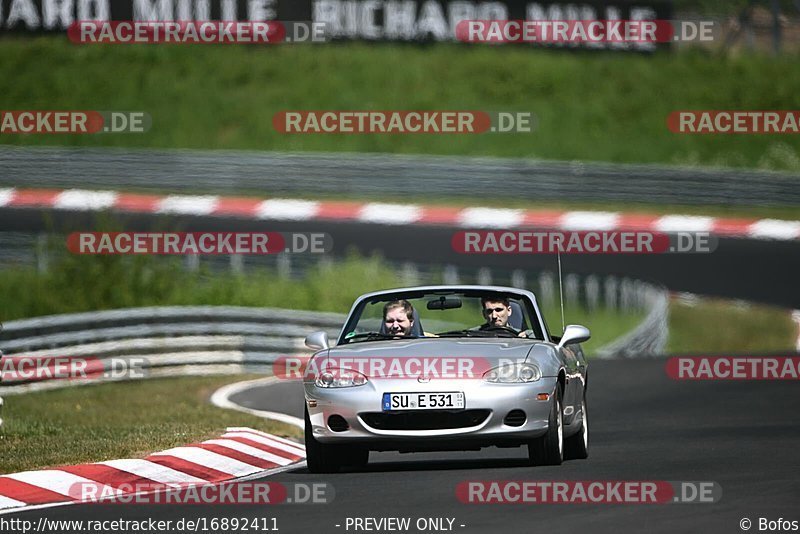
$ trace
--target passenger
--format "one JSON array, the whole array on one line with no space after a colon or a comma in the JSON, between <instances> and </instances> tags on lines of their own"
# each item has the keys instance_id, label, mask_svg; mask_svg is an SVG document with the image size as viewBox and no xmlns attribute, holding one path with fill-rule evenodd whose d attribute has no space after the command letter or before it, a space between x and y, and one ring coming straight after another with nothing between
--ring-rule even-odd
<instances>
[{"instance_id":1,"label":"passenger","mask_svg":"<svg viewBox=\"0 0 800 534\"><path fill-rule=\"evenodd\" d=\"M403 299L391 301L384 306L383 313L384 326L387 334L394 335L395 337L412 336L412 328L414 324L414 309L412 305L409 301Z\"/></svg>"}]
</instances>

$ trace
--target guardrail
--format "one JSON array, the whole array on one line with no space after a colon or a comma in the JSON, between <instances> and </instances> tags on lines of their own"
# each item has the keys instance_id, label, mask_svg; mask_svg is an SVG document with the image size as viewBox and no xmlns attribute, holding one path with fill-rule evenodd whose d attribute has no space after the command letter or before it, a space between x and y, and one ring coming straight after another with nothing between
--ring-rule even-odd
<instances>
[{"instance_id":1,"label":"guardrail","mask_svg":"<svg viewBox=\"0 0 800 534\"><path fill-rule=\"evenodd\" d=\"M304 338L311 330L323 330L336 337L344 320L344 315L319 312L225 306L186 306L182 307L153 307L58 315L7 322L0 336L0 345L8 357L19 355L36 358L57 357L85 357L101 364L86 381L34 381L19 377L2 383L2 392L11 393L92 382L100 378L100 371L109 371L108 362L113 357L139 361L149 376L216 373L263 372L281 355L309 353L302 343Z\"/></svg>"},{"instance_id":2,"label":"guardrail","mask_svg":"<svg viewBox=\"0 0 800 534\"><path fill-rule=\"evenodd\" d=\"M662 288L651 286L644 290L649 312L643 321L632 331L596 351L596 356L605 359L617 357L628 358L655 356L663 353L668 339L669 293Z\"/></svg>"},{"instance_id":3,"label":"guardrail","mask_svg":"<svg viewBox=\"0 0 800 534\"><path fill-rule=\"evenodd\" d=\"M518 159L390 155L382 154L299 154L228 151L99 149L59 147L23 148L0 145L0 186L12 187L85 188L135 188L139 190L166 190L223 193L268 190L273 195L332 194L342 196L384 198L388 184L404 183L404 191L415 191L430 197L483 197L540 200L572 200L687 204L800 205L799 178L796 174L751 170L675 167L668 166L546 161Z\"/></svg>"},{"instance_id":4,"label":"guardrail","mask_svg":"<svg viewBox=\"0 0 800 534\"><path fill-rule=\"evenodd\" d=\"M333 313L230 306L174 306L170 307L150 307L57 315L6 322L0 336L0 342L5 350L10 350L10 342L24 350L63 346L77 341L84 342L131 337L152 332L156 335L171 334L193 334L199 331L207 333L223 332L232 335L240 334L244 335L286 333L300 335L304 327L332 328L341 326L342 315Z\"/></svg>"}]
</instances>

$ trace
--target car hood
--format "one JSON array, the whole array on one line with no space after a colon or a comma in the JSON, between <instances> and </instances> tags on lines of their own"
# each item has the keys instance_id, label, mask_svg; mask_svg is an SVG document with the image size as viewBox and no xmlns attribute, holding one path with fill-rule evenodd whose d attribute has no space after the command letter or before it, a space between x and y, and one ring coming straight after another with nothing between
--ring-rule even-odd
<instances>
[{"instance_id":1,"label":"car hood","mask_svg":"<svg viewBox=\"0 0 800 534\"><path fill-rule=\"evenodd\" d=\"M556 354L552 344L544 342L532 342L524 339L504 338L419 338L421 339L394 340L354 343L332 348L317 354L313 359L318 362L326 358L333 361L336 367L356 368L372 378L374 366L363 364L363 360L380 359L405 362L412 358L423 360L446 359L473 359L476 369L486 370L505 363L516 362L536 361L545 376L549 375L554 366L558 368Z\"/></svg>"}]
</instances>

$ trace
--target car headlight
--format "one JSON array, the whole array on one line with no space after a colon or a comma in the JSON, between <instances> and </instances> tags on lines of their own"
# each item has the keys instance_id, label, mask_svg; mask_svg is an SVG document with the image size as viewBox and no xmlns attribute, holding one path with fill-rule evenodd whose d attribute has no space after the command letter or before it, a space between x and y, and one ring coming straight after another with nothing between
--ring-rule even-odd
<instances>
[{"instance_id":1,"label":"car headlight","mask_svg":"<svg viewBox=\"0 0 800 534\"><path fill-rule=\"evenodd\" d=\"M361 386L367 383L367 377L359 372L347 369L329 369L321 372L315 380L315 386L322 388L340 388Z\"/></svg>"},{"instance_id":2,"label":"car headlight","mask_svg":"<svg viewBox=\"0 0 800 534\"><path fill-rule=\"evenodd\" d=\"M542 375L538 366L528 363L505 364L492 369L483 374L483 380L492 383L524 383L535 382L541 379Z\"/></svg>"}]
</instances>

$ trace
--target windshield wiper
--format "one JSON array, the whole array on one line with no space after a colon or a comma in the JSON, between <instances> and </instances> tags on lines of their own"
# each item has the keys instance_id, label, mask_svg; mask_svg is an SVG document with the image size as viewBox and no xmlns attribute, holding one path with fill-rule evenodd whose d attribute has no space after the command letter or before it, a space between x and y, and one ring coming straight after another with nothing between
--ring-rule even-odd
<instances>
[{"instance_id":1,"label":"windshield wiper","mask_svg":"<svg viewBox=\"0 0 800 534\"><path fill-rule=\"evenodd\" d=\"M440 337L468 337L491 338L495 337L502 338L508 338L517 337L513 333L503 329L495 328L488 328L490 329L477 330L469 329L449 331L437 334Z\"/></svg>"},{"instance_id":2,"label":"windshield wiper","mask_svg":"<svg viewBox=\"0 0 800 534\"><path fill-rule=\"evenodd\" d=\"M349 342L355 340L368 341L379 340L402 339L409 339L416 338L415 336L401 335L390 334L386 333L372 332L365 332L367 333L353 334L355 335L346 336L345 342Z\"/></svg>"},{"instance_id":3,"label":"windshield wiper","mask_svg":"<svg viewBox=\"0 0 800 534\"><path fill-rule=\"evenodd\" d=\"M495 337L491 332L487 332L479 330L463 329L465 330L455 330L436 334L440 337Z\"/></svg>"}]
</instances>

